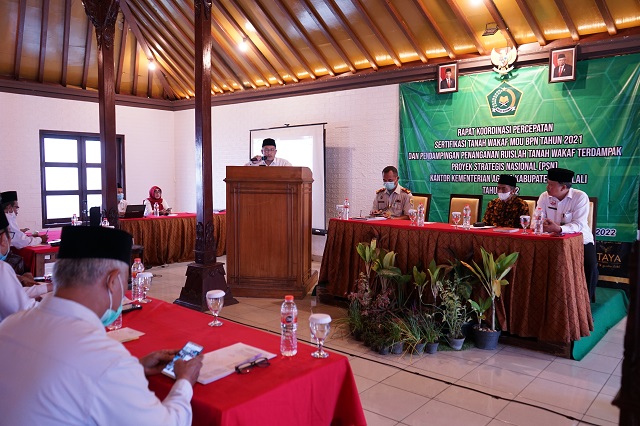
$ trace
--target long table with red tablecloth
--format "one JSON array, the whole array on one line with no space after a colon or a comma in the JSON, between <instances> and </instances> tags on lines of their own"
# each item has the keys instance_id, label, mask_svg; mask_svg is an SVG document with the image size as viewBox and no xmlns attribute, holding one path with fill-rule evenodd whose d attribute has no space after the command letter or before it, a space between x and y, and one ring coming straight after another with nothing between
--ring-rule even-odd
<instances>
[{"instance_id":1,"label":"long table with red tablecloth","mask_svg":"<svg viewBox=\"0 0 640 426\"><path fill-rule=\"evenodd\" d=\"M119 228L130 233L134 238L134 244L144 246L143 263L147 266L154 266L179 262L193 261L195 257L196 221L196 213L179 213L171 216L152 216L136 219L119 219ZM213 235L217 243L216 256L223 256L226 252L226 213L215 213L213 217Z\"/></svg>"},{"instance_id":2,"label":"long table with red tablecloth","mask_svg":"<svg viewBox=\"0 0 640 426\"><path fill-rule=\"evenodd\" d=\"M290 359L279 355L280 336L244 326L225 319L222 327L209 327L212 316L155 299L140 310L123 315L123 327L128 327L146 333L138 339L124 344L133 355L139 357L158 349L182 347L189 340L204 346L205 353L240 342L277 354L266 368L254 368L247 374L233 374L206 385L196 383L192 401L194 425L280 425L284 424L301 425L365 425L366 423L353 374L347 358L332 351L327 359L316 359L310 355L316 348L302 343L298 343L298 354ZM160 399L166 397L174 381L163 375L149 376L149 386Z\"/></svg>"},{"instance_id":3,"label":"long table with red tablecloth","mask_svg":"<svg viewBox=\"0 0 640 426\"><path fill-rule=\"evenodd\" d=\"M582 234L569 234L561 236L535 235L529 231L525 236L521 231L512 233L496 232L495 228L466 230L443 223L429 223L422 227L412 226L408 220L365 221L331 219L329 226L319 279L330 295L344 297L354 290L356 278L364 268L364 264L356 251L357 244L377 238L377 246L397 252L396 265L406 274L411 274L413 267L420 264L426 267L434 258L438 264L447 264L456 258L463 260L471 256L478 264L482 264L481 247L495 254L519 252L519 258L513 270L508 277L510 284L504 288L502 297L497 300L497 313L501 329L522 337L534 337L542 341L567 343L589 335L593 327L590 305L584 272L584 250Z\"/></svg>"}]
</instances>

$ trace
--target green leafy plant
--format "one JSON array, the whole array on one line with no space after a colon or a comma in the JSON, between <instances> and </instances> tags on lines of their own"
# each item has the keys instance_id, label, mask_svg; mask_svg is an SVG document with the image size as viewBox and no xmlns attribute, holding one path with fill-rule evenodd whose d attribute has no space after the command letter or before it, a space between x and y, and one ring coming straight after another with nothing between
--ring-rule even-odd
<instances>
[{"instance_id":1,"label":"green leafy plant","mask_svg":"<svg viewBox=\"0 0 640 426\"><path fill-rule=\"evenodd\" d=\"M490 325L491 331L495 331L495 319L496 315L495 304L495 299L501 296L502 286L508 285L508 281L504 278L512 268L518 258L519 253L515 252L508 255L504 254L499 255L495 260L493 254L487 252L482 246L481 249L483 263L481 268L474 260L471 265L465 262L460 262L465 266L478 278L482 286L487 293L491 302L492 314Z\"/></svg>"},{"instance_id":2,"label":"green leafy plant","mask_svg":"<svg viewBox=\"0 0 640 426\"><path fill-rule=\"evenodd\" d=\"M463 324L469 320L467 314L467 301L470 295L471 287L469 283L462 277L455 273L452 279L448 278L437 282L438 288L442 301L440 307L443 320L447 325L449 330L449 336L453 338L463 338L462 329Z\"/></svg>"},{"instance_id":3,"label":"green leafy plant","mask_svg":"<svg viewBox=\"0 0 640 426\"><path fill-rule=\"evenodd\" d=\"M423 338L426 343L433 343L438 342L442 335L442 323L436 319L435 314L423 313L418 317L417 317Z\"/></svg>"},{"instance_id":4,"label":"green leafy plant","mask_svg":"<svg viewBox=\"0 0 640 426\"><path fill-rule=\"evenodd\" d=\"M468 301L471 306L472 310L477 317L477 322L481 327L482 320L486 319L485 313L491 306L492 302L490 298L483 299L479 297L478 302L471 299Z\"/></svg>"}]
</instances>

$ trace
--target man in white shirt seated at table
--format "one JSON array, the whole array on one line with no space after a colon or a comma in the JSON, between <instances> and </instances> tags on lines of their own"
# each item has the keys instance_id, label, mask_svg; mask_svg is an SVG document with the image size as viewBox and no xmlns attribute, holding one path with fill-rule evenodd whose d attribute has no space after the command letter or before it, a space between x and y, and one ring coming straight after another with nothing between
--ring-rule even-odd
<instances>
[{"instance_id":1,"label":"man in white shirt seated at table","mask_svg":"<svg viewBox=\"0 0 640 426\"><path fill-rule=\"evenodd\" d=\"M118 209L118 213L120 217L123 217L126 211L128 204L129 203L125 200L124 195L123 189L120 183L118 183L117 186L117 193Z\"/></svg>"},{"instance_id":2,"label":"man in white shirt seated at table","mask_svg":"<svg viewBox=\"0 0 640 426\"><path fill-rule=\"evenodd\" d=\"M187 361L176 361L174 370L177 379L168 395L161 402L149 388L145 375L158 374L179 350L167 350L154 352L140 359L133 357L122 344L106 335L105 328L119 316L127 283L132 243L132 236L124 231L102 227L65 227L62 232L60 248L53 272L54 295L47 298L35 308L12 315L0 324L0 416L2 424L21 425L84 425L88 424L105 425L190 425L192 420L191 400L195 383L202 365L202 355Z\"/></svg>"},{"instance_id":3,"label":"man in white shirt seated at table","mask_svg":"<svg viewBox=\"0 0 640 426\"><path fill-rule=\"evenodd\" d=\"M9 221L9 225L10 231L15 233L12 239L12 246L20 249L29 246L33 246L46 243L49 235L44 234L37 236L27 236L25 233L29 228L20 229L17 223L17 216L19 208L17 193L16 191L5 191L0 194L1 202L1 206Z\"/></svg>"},{"instance_id":4,"label":"man in white shirt seated at table","mask_svg":"<svg viewBox=\"0 0 640 426\"><path fill-rule=\"evenodd\" d=\"M550 168L547 175L547 191L541 194L537 203L537 207L541 207L546 216L543 228L544 232L557 233L582 233L584 246L584 264L585 276L591 302L595 303L595 296L599 275L597 265L597 258L593 234L587 222L589 213L589 197L585 192L572 188L573 171L561 168Z\"/></svg>"},{"instance_id":5,"label":"man in white shirt seated at table","mask_svg":"<svg viewBox=\"0 0 640 426\"><path fill-rule=\"evenodd\" d=\"M35 285L28 287L23 287L19 281L14 270L11 265L4 261L9 254L11 241L11 231L8 230L8 222L4 212L0 211L0 323L11 314L19 311L32 308L36 305L36 298L41 296L52 290L52 284Z\"/></svg>"}]
</instances>

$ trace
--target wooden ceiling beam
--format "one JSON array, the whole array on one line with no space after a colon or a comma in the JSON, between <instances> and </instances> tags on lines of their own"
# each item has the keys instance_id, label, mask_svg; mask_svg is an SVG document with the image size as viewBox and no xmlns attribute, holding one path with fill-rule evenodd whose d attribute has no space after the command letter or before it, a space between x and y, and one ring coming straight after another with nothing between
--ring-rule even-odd
<instances>
[{"instance_id":1,"label":"wooden ceiling beam","mask_svg":"<svg viewBox=\"0 0 640 426\"><path fill-rule=\"evenodd\" d=\"M390 13L393 19L411 45L422 62L425 63L429 61L425 53L419 44L419 42L409 27L404 19L394 5L388 0L384 0L383 4Z\"/></svg>"},{"instance_id":2,"label":"wooden ceiling beam","mask_svg":"<svg viewBox=\"0 0 640 426\"><path fill-rule=\"evenodd\" d=\"M374 70L378 70L378 66L375 60L371 54L364 45L363 43L351 27L348 20L342 11L337 5L335 0L328 0L326 5L340 22L340 23L343 28L349 35L351 39L356 46L359 50L365 57L371 66Z\"/></svg>"},{"instance_id":3,"label":"wooden ceiling beam","mask_svg":"<svg viewBox=\"0 0 640 426\"><path fill-rule=\"evenodd\" d=\"M14 72L13 76L16 80L20 80L20 69L22 54L22 48L24 36L25 19L26 11L26 0L20 0L19 6L18 17L18 23L16 31L16 41L14 61Z\"/></svg>"},{"instance_id":4,"label":"wooden ceiling beam","mask_svg":"<svg viewBox=\"0 0 640 426\"><path fill-rule=\"evenodd\" d=\"M220 22L212 15L212 25L211 29L214 40L212 51L217 47L222 50L223 57L232 58L242 75L239 77L243 80L246 80L252 88L256 89L257 88L256 84L250 76L252 72L264 81L266 80L267 86L270 86L270 84L265 76L261 76L261 73L247 60L245 60L239 56L235 50L237 46L231 36L226 31ZM244 87L244 81L241 82L241 87ZM219 32L215 31L214 27L217 28Z\"/></svg>"},{"instance_id":5,"label":"wooden ceiling beam","mask_svg":"<svg viewBox=\"0 0 640 426\"><path fill-rule=\"evenodd\" d=\"M141 47L137 40L134 49L133 61L134 63L133 76L132 74L133 80L131 92L132 96L137 96L138 89L139 69L139 63L138 52Z\"/></svg>"},{"instance_id":6,"label":"wooden ceiling beam","mask_svg":"<svg viewBox=\"0 0 640 426\"><path fill-rule=\"evenodd\" d=\"M177 34L176 38L182 47L183 56L187 56L186 62L190 68L195 69L195 55L194 40L185 32L181 26L176 23L169 28L174 36ZM215 85L220 86L219 92L224 93L221 82L228 86L227 82L224 80L233 80L227 76L231 75L225 72L218 67L214 67L212 63L211 71L212 73L212 81ZM162 1L155 4L158 5L167 18L175 16ZM186 22L190 23L186 16L182 14L180 9L178 7L179 14L183 19Z\"/></svg>"},{"instance_id":7,"label":"wooden ceiling beam","mask_svg":"<svg viewBox=\"0 0 640 426\"><path fill-rule=\"evenodd\" d=\"M254 53L257 58L268 71L272 73L274 77L279 84L284 84L284 82L278 71L275 69L249 36L235 20L220 1L216 1L215 4L219 11L234 29L244 40Z\"/></svg>"},{"instance_id":8,"label":"wooden ceiling beam","mask_svg":"<svg viewBox=\"0 0 640 426\"><path fill-rule=\"evenodd\" d=\"M122 78L124 71L124 61L126 49L126 43L128 36L129 27L128 22L123 16L123 26L120 46L119 49L119 55L117 71L115 86L115 93L119 94L120 93Z\"/></svg>"},{"instance_id":9,"label":"wooden ceiling beam","mask_svg":"<svg viewBox=\"0 0 640 426\"><path fill-rule=\"evenodd\" d=\"M183 50L167 43L167 39L171 39L176 38L171 34L167 33L164 26L158 24L158 20L149 14L148 10L143 10L143 6L139 3L132 3L130 9L132 14L140 24L139 28L143 38L150 46L160 46L159 50L148 48L151 53L151 58L158 63L159 58L161 55L164 61L160 68L164 70L167 74L170 73L172 67L176 70L181 71L184 84L191 90L193 87L189 82L194 81L194 75L192 69L183 66L183 62L189 64L192 68L194 65L192 58L185 54ZM173 59L173 57L165 52L171 51L178 53L178 58ZM152 74L155 71L147 71ZM158 18L162 21L162 16ZM174 80L179 80L174 76Z\"/></svg>"},{"instance_id":10,"label":"wooden ceiling beam","mask_svg":"<svg viewBox=\"0 0 640 426\"><path fill-rule=\"evenodd\" d=\"M396 66L401 67L402 63L398 56L393 49L390 43L382 33L375 23L364 8L364 7L359 0L350 0L354 6L358 11L360 15L366 22L368 26L380 43L381 43L387 54L392 59Z\"/></svg>"},{"instance_id":11,"label":"wooden ceiling beam","mask_svg":"<svg viewBox=\"0 0 640 426\"><path fill-rule=\"evenodd\" d=\"M507 41L512 47L517 48L518 44L513 36L509 30L501 14L493 1L494 0L483 0L485 6L488 10L492 17L492 18L497 25L500 30Z\"/></svg>"},{"instance_id":12,"label":"wooden ceiling beam","mask_svg":"<svg viewBox=\"0 0 640 426\"><path fill-rule=\"evenodd\" d=\"M439 41L442 45L449 58L454 59L457 57L453 49L445 39L445 32L441 29L433 15L429 11L427 7L424 4L422 0L413 0L415 4L421 12Z\"/></svg>"},{"instance_id":13,"label":"wooden ceiling beam","mask_svg":"<svg viewBox=\"0 0 640 426\"><path fill-rule=\"evenodd\" d=\"M137 22L130 9L128 3L129 0L120 0L120 7L124 16L126 21L128 21L131 29L136 38L137 41L147 58L153 58L153 55L138 26ZM164 90L171 100L177 98L171 87L164 76L162 67L158 67L158 76ZM137 73L134 77L137 79ZM136 62L136 68L138 65L136 60Z\"/></svg>"},{"instance_id":14,"label":"wooden ceiling beam","mask_svg":"<svg viewBox=\"0 0 640 426\"><path fill-rule=\"evenodd\" d=\"M309 0L302 0L300 3L307 12L318 27L322 33L332 46L341 58L352 73L354 73L357 71L354 65L350 59L346 54L342 48L337 42L331 33L330 30L322 18L317 11L309 2Z\"/></svg>"},{"instance_id":15,"label":"wooden ceiling beam","mask_svg":"<svg viewBox=\"0 0 640 426\"><path fill-rule=\"evenodd\" d=\"M568 29L571 36L574 41L580 41L580 36L578 31L563 0L554 0L555 3Z\"/></svg>"},{"instance_id":16,"label":"wooden ceiling beam","mask_svg":"<svg viewBox=\"0 0 640 426\"><path fill-rule=\"evenodd\" d=\"M255 35L284 70L294 82L298 82L299 80L295 74L292 67L280 54L271 42L267 39L266 34L267 34L262 27L259 20L252 21L245 10L239 2L232 0L231 3L241 18L252 25L255 30Z\"/></svg>"},{"instance_id":17,"label":"wooden ceiling beam","mask_svg":"<svg viewBox=\"0 0 640 426\"><path fill-rule=\"evenodd\" d=\"M525 0L515 0L520 10L523 14L527 22L535 36L540 46L545 46L547 43L546 39L533 13Z\"/></svg>"},{"instance_id":18,"label":"wooden ceiling beam","mask_svg":"<svg viewBox=\"0 0 640 426\"><path fill-rule=\"evenodd\" d=\"M613 36L617 34L617 29L613 18L605 1L603 0L595 0L596 5L604 21L607 28L608 33Z\"/></svg>"},{"instance_id":19,"label":"wooden ceiling beam","mask_svg":"<svg viewBox=\"0 0 640 426\"><path fill-rule=\"evenodd\" d=\"M150 71L148 72L147 91L147 96L148 98L152 98L153 96L153 77L154 73Z\"/></svg>"},{"instance_id":20,"label":"wooden ceiling beam","mask_svg":"<svg viewBox=\"0 0 640 426\"><path fill-rule=\"evenodd\" d=\"M480 39L476 33L473 28L470 22L467 18L465 13L462 10L457 4L455 0L447 0L447 3L452 11L455 15L460 25L471 39L476 47L480 55L486 55L488 53Z\"/></svg>"},{"instance_id":21,"label":"wooden ceiling beam","mask_svg":"<svg viewBox=\"0 0 640 426\"><path fill-rule=\"evenodd\" d=\"M254 0L257 7L280 37L280 41L286 46L292 56L294 56L301 66L314 81L317 77L314 71L310 65L294 47L286 32L279 23L268 10L263 7L260 0ZM258 18L256 22L261 21Z\"/></svg>"},{"instance_id":22,"label":"wooden ceiling beam","mask_svg":"<svg viewBox=\"0 0 640 426\"><path fill-rule=\"evenodd\" d=\"M46 53L47 38L48 28L48 23L50 4L50 0L43 0L42 5L41 25L40 42L40 46L38 68L38 80L41 84L44 80L44 68Z\"/></svg>"},{"instance_id":23,"label":"wooden ceiling beam","mask_svg":"<svg viewBox=\"0 0 640 426\"><path fill-rule=\"evenodd\" d=\"M89 68L89 64L90 60L93 35L92 28L93 30L93 26L90 20L87 17L87 28L85 42L85 53L83 67L82 81L81 86L83 89L87 89L87 84Z\"/></svg>"},{"instance_id":24,"label":"wooden ceiling beam","mask_svg":"<svg viewBox=\"0 0 640 426\"><path fill-rule=\"evenodd\" d=\"M67 86L68 66L69 48L70 32L71 10L71 0L65 0L64 22L63 43L62 58L61 81L61 86Z\"/></svg>"},{"instance_id":25,"label":"wooden ceiling beam","mask_svg":"<svg viewBox=\"0 0 640 426\"><path fill-rule=\"evenodd\" d=\"M295 15L291 11L288 5L276 1L275 3L281 12L286 16L287 16L290 22L304 41L306 45L314 54L325 68L328 73L332 76L335 76L335 73L328 61L311 40L307 32L297 19L295 19Z\"/></svg>"}]
</instances>

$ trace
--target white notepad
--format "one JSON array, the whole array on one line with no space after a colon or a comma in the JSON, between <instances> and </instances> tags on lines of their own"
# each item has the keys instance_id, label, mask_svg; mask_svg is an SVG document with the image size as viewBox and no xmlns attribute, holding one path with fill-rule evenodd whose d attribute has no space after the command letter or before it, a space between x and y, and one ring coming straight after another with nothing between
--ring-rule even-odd
<instances>
[{"instance_id":1,"label":"white notepad","mask_svg":"<svg viewBox=\"0 0 640 426\"><path fill-rule=\"evenodd\" d=\"M208 384L236 372L234 367L257 356L273 359L276 355L255 347L241 343L237 343L230 346L219 349L205 354L203 360L203 365L197 381L202 384Z\"/></svg>"}]
</instances>

